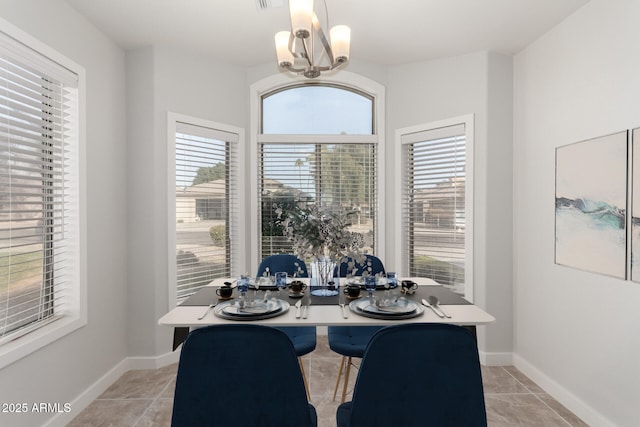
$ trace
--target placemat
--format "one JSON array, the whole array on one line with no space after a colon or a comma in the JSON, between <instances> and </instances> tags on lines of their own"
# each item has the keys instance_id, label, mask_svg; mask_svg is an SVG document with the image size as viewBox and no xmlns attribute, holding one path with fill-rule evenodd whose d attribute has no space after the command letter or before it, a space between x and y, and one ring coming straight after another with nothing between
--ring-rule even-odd
<instances>
[{"instance_id":1,"label":"placemat","mask_svg":"<svg viewBox=\"0 0 640 427\"><path fill-rule=\"evenodd\" d=\"M408 295L402 294L410 300L420 302L422 298L427 298L431 295L436 296L442 305L467 305L472 304L461 296L455 293L443 286L419 286L413 295ZM217 287L207 286L200 289L180 304L182 306L205 306L220 302L216 293ZM311 295L310 291L319 287L311 286L304 290L305 294L310 296L310 305L338 305L339 301L339 296L317 296ZM288 301L293 305L300 298L290 298L284 290L279 298ZM400 288L396 288L392 292L397 295ZM367 296L367 291L361 291L361 296ZM374 294L379 295L385 292L377 290ZM338 292L343 292L344 287L340 287ZM234 290L233 296L236 297L236 291ZM277 292L272 291L276 297Z\"/></svg>"},{"instance_id":2,"label":"placemat","mask_svg":"<svg viewBox=\"0 0 640 427\"><path fill-rule=\"evenodd\" d=\"M190 296L184 301L178 305L183 306L207 306L211 304L217 303L219 297L216 293L217 286L215 287L209 286L205 286L200 289L195 293Z\"/></svg>"},{"instance_id":3,"label":"placemat","mask_svg":"<svg viewBox=\"0 0 640 427\"><path fill-rule=\"evenodd\" d=\"M420 303L422 298L427 298L432 295L438 298L441 305L467 305L472 304L456 293L443 286L419 286L413 295L406 295L400 292L399 287L392 290L393 295L400 295L404 296L408 299ZM337 305L339 302L339 296L317 296L311 295L310 300L311 305ZM367 297L367 291L361 291L361 297ZM374 295L380 295L385 291L376 290ZM344 287L340 287L338 292L343 292ZM311 287L312 291L315 287ZM308 288L305 292L309 292ZM350 301L348 298L346 301Z\"/></svg>"},{"instance_id":4,"label":"placemat","mask_svg":"<svg viewBox=\"0 0 640 427\"><path fill-rule=\"evenodd\" d=\"M470 305L471 303L458 294L443 286L419 286L413 295L405 295L408 299L419 302L423 298L427 299L430 295L437 297L440 305Z\"/></svg>"}]
</instances>

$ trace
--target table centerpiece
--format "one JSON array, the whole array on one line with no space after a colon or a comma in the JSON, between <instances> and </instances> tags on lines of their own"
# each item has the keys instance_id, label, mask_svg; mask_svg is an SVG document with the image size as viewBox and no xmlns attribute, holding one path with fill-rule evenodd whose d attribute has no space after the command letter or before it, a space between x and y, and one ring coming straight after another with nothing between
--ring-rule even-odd
<instances>
[{"instance_id":1,"label":"table centerpiece","mask_svg":"<svg viewBox=\"0 0 640 427\"><path fill-rule=\"evenodd\" d=\"M285 211L279 207L275 210L282 227L284 236L293 244L293 251L300 259L311 260L315 263L318 275L317 279L319 288L312 291L312 295L323 296L337 295L338 291L334 289L330 289L328 285L333 277L336 266L343 262L347 262L351 264L364 262L365 258L362 249L364 245L364 237L361 233L350 231L349 227L353 225L351 218L355 215L355 211L348 211L342 207L333 208L312 203L299 203L292 209Z\"/></svg>"}]
</instances>

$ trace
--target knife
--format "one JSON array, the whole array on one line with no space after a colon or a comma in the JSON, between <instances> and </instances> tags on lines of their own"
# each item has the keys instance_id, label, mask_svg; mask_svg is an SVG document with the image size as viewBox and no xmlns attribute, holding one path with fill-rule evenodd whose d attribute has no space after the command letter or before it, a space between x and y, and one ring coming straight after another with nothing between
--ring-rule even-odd
<instances>
[{"instance_id":1,"label":"knife","mask_svg":"<svg viewBox=\"0 0 640 427\"><path fill-rule=\"evenodd\" d=\"M434 306L431 305L427 300L423 298L422 300L422 304L432 309L433 312L441 318L445 318L444 314L443 314L436 310Z\"/></svg>"},{"instance_id":2,"label":"knife","mask_svg":"<svg viewBox=\"0 0 640 427\"><path fill-rule=\"evenodd\" d=\"M302 299L302 308L301 306L302 319L306 319L308 318L308 314L310 302L310 298L309 295L305 295Z\"/></svg>"}]
</instances>

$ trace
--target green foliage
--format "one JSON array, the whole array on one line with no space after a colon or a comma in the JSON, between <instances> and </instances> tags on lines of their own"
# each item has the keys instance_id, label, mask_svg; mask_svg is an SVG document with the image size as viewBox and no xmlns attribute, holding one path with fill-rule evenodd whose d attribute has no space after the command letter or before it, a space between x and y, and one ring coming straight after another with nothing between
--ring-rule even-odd
<instances>
[{"instance_id":1,"label":"green foliage","mask_svg":"<svg viewBox=\"0 0 640 427\"><path fill-rule=\"evenodd\" d=\"M224 162L220 162L210 167L200 167L197 171L192 184L193 185L209 182L216 180L225 178L226 170L226 166Z\"/></svg>"},{"instance_id":2,"label":"green foliage","mask_svg":"<svg viewBox=\"0 0 640 427\"><path fill-rule=\"evenodd\" d=\"M226 229L225 225L215 225L217 226L212 226L209 230L210 237L214 245L219 246L224 246L226 239Z\"/></svg>"},{"instance_id":3,"label":"green foliage","mask_svg":"<svg viewBox=\"0 0 640 427\"><path fill-rule=\"evenodd\" d=\"M6 278L10 277L10 281L4 280L0 284L0 290L6 290L8 285L33 276L36 275L42 275L42 259L43 255L42 251L35 251L33 252L15 253L11 254L7 253L0 256L0 277Z\"/></svg>"},{"instance_id":4,"label":"green foliage","mask_svg":"<svg viewBox=\"0 0 640 427\"><path fill-rule=\"evenodd\" d=\"M199 262L199 260L196 255L192 252L191 251L187 251L179 250L177 253L177 264L180 265L190 264L194 264Z\"/></svg>"},{"instance_id":5,"label":"green foliage","mask_svg":"<svg viewBox=\"0 0 640 427\"><path fill-rule=\"evenodd\" d=\"M413 264L411 267L410 275L415 276L428 277L443 285L453 285L464 282L465 273L463 267L455 264L443 261L427 256L416 255Z\"/></svg>"},{"instance_id":6,"label":"green foliage","mask_svg":"<svg viewBox=\"0 0 640 427\"><path fill-rule=\"evenodd\" d=\"M281 219L278 215L277 210L281 210L285 215L289 212L296 210L296 196L294 190L290 188L286 188L276 192L272 192L262 197L261 222L261 226L262 236L284 236L283 224Z\"/></svg>"},{"instance_id":7,"label":"green foliage","mask_svg":"<svg viewBox=\"0 0 640 427\"><path fill-rule=\"evenodd\" d=\"M311 174L316 180L316 185L320 187L323 195L328 197L322 200L342 204L349 202L355 205L369 204L375 187L373 172L375 157L368 144L339 144L327 147L323 146L319 156L315 154L308 157L310 165ZM317 178L321 178L320 183Z\"/></svg>"}]
</instances>

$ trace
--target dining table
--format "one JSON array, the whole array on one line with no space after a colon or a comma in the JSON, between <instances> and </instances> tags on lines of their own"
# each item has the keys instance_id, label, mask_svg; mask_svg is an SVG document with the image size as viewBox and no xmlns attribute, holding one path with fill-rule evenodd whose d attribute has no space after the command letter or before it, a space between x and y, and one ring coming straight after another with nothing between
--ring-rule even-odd
<instances>
[{"instance_id":1,"label":"dining table","mask_svg":"<svg viewBox=\"0 0 640 427\"><path fill-rule=\"evenodd\" d=\"M269 326L385 326L408 323L449 323L467 327L475 335L475 326L490 324L496 320L493 316L450 289L427 277L398 278L398 286L393 289L385 289L381 285L373 292L376 299L393 299L411 303L416 306L416 310L412 315L388 316L374 316L360 309L368 298L367 291L363 289L358 299L351 299L343 292L350 279L344 278L335 278L335 287L338 292L336 296L315 296L310 292L315 288L313 279L305 278L295 279L304 282L307 287L301 294L290 294L288 288L279 291L273 286L255 286L255 280L246 295L247 300L264 298L268 290L267 298L276 298L282 302L286 309L272 316L246 317L222 316L222 312L216 308L237 304L238 292L235 288L231 299L221 299L215 291L226 283L234 283L235 279L225 278L215 279L186 299L159 319L157 324L174 328L173 349L175 350L184 340L191 329L212 325L247 322ZM435 295L441 308L440 313L422 303ZM404 280L417 284L413 293L404 293L401 284ZM295 304L299 301L300 310Z\"/></svg>"}]
</instances>

